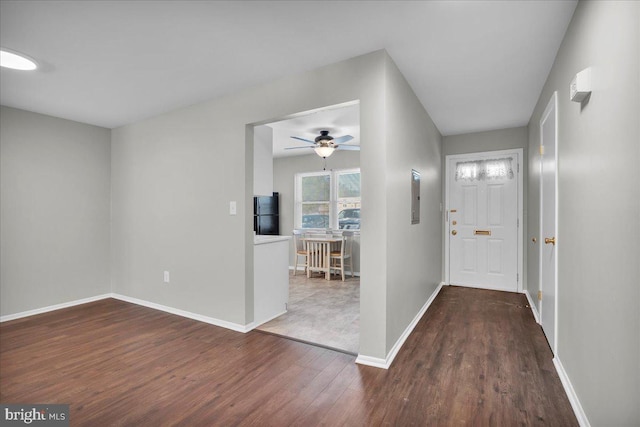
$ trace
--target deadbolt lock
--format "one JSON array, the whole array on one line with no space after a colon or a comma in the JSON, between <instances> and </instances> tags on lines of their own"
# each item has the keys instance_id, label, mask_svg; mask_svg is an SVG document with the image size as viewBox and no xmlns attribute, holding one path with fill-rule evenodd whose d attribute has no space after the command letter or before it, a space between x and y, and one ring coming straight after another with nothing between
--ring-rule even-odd
<instances>
[{"instance_id":1,"label":"deadbolt lock","mask_svg":"<svg viewBox=\"0 0 640 427\"><path fill-rule=\"evenodd\" d=\"M456 230L452 230L451 234L455 236L456 234L457 236L457 231Z\"/></svg>"},{"instance_id":2,"label":"deadbolt lock","mask_svg":"<svg viewBox=\"0 0 640 427\"><path fill-rule=\"evenodd\" d=\"M457 225L457 221L455 220L453 220L452 223L452 225Z\"/></svg>"}]
</instances>

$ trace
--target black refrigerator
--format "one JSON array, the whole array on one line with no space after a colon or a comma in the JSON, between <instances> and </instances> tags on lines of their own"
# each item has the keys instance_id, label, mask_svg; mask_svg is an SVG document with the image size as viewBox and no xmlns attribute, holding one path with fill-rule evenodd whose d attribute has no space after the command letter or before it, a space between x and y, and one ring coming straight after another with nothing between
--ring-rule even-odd
<instances>
[{"instance_id":1,"label":"black refrigerator","mask_svg":"<svg viewBox=\"0 0 640 427\"><path fill-rule=\"evenodd\" d=\"M254 230L257 235L279 235L279 196L277 192L274 192L272 196L254 196Z\"/></svg>"}]
</instances>

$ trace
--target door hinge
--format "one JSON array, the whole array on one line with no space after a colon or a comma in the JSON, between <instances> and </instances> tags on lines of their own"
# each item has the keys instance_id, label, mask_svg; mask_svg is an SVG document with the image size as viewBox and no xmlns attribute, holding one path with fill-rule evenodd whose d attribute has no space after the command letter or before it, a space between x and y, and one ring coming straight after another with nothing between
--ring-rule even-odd
<instances>
[{"instance_id":1,"label":"door hinge","mask_svg":"<svg viewBox=\"0 0 640 427\"><path fill-rule=\"evenodd\" d=\"M517 226L519 229L519 217L517 220Z\"/></svg>"},{"instance_id":2,"label":"door hinge","mask_svg":"<svg viewBox=\"0 0 640 427\"><path fill-rule=\"evenodd\" d=\"M541 290L539 290L538 293L538 301L542 301L543 294Z\"/></svg>"},{"instance_id":3,"label":"door hinge","mask_svg":"<svg viewBox=\"0 0 640 427\"><path fill-rule=\"evenodd\" d=\"M519 283L519 274L518 272L516 276L517 280L517 283Z\"/></svg>"},{"instance_id":4,"label":"door hinge","mask_svg":"<svg viewBox=\"0 0 640 427\"><path fill-rule=\"evenodd\" d=\"M544 155L544 147L545 146L541 145L539 147L539 153L540 155Z\"/></svg>"},{"instance_id":5,"label":"door hinge","mask_svg":"<svg viewBox=\"0 0 640 427\"><path fill-rule=\"evenodd\" d=\"M518 162L517 167L517 171L519 174L520 170L520 165Z\"/></svg>"}]
</instances>

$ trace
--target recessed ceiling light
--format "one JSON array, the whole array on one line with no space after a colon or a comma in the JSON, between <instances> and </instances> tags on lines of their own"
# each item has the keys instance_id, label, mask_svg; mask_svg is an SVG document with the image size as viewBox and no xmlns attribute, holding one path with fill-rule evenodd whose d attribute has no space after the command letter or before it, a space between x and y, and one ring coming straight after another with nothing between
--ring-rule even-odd
<instances>
[{"instance_id":1,"label":"recessed ceiling light","mask_svg":"<svg viewBox=\"0 0 640 427\"><path fill-rule=\"evenodd\" d=\"M35 70L37 66L36 62L32 59L23 54L3 48L0 48L0 66L12 69L19 70Z\"/></svg>"}]
</instances>

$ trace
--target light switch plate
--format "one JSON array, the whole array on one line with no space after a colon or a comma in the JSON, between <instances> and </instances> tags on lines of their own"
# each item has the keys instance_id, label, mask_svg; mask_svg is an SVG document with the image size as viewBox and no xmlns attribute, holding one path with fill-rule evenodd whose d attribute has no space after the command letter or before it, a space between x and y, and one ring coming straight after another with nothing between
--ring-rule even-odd
<instances>
[{"instance_id":1,"label":"light switch plate","mask_svg":"<svg viewBox=\"0 0 640 427\"><path fill-rule=\"evenodd\" d=\"M232 215L236 215L237 213L237 206L236 201L230 201L229 206L229 214Z\"/></svg>"}]
</instances>

